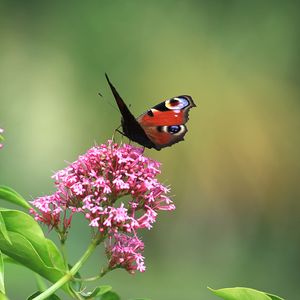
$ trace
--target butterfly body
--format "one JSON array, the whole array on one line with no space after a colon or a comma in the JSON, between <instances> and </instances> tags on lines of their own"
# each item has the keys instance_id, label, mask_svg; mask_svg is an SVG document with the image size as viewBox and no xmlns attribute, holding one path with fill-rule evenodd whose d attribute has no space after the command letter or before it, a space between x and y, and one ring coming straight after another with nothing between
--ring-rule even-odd
<instances>
[{"instance_id":1,"label":"butterfly body","mask_svg":"<svg viewBox=\"0 0 300 300\"><path fill-rule=\"evenodd\" d=\"M188 120L188 115L189 109L196 106L193 101L191 96L185 95L175 97L162 102L152 108L137 118L132 114L123 100L120 96L115 88L110 81L107 75L105 74L110 87L122 116L121 123L124 135L128 137L131 140L136 142L145 147L160 150L165 147L170 146L182 140L187 131L185 124Z\"/></svg>"}]
</instances>

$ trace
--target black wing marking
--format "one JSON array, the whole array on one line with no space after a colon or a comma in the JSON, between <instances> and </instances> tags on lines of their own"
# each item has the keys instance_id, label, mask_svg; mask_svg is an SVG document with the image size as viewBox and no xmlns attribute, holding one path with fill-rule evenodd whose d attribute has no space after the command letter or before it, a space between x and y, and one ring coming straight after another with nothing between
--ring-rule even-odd
<instances>
[{"instance_id":1,"label":"black wing marking","mask_svg":"<svg viewBox=\"0 0 300 300\"><path fill-rule=\"evenodd\" d=\"M122 116L122 118L121 122L124 135L128 137L129 139L138 143L143 146L147 147L148 148L155 148L155 146L153 142L148 138L145 132L136 119L130 111L125 103L119 94L116 89L110 81L108 76L105 72L105 76L107 80L114 97Z\"/></svg>"}]
</instances>

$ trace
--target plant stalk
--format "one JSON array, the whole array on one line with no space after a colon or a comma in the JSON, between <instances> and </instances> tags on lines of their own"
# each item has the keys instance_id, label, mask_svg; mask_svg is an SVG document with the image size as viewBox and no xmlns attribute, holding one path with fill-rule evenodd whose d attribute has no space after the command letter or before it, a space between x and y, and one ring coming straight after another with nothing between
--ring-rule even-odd
<instances>
[{"instance_id":1,"label":"plant stalk","mask_svg":"<svg viewBox=\"0 0 300 300\"><path fill-rule=\"evenodd\" d=\"M91 255L97 246L97 245L103 241L104 237L98 236L94 239L93 239L86 251L73 267L70 269L68 273L67 273L54 284L42 293L33 299L34 300L43 300L45 299L54 293L65 284L69 281L72 280L75 275L85 262Z\"/></svg>"}]
</instances>

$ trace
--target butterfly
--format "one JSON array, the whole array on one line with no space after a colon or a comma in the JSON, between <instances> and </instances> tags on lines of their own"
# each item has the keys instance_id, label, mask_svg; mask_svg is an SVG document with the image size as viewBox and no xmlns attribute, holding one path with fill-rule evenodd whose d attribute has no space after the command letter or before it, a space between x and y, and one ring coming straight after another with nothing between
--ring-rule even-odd
<instances>
[{"instance_id":1,"label":"butterfly","mask_svg":"<svg viewBox=\"0 0 300 300\"><path fill-rule=\"evenodd\" d=\"M175 143L182 141L187 131L185 124L188 120L188 115L190 108L195 107L195 105L191 96L185 95L178 96L164 101L153 107L137 118L133 115L111 82L107 74L105 74L107 80L118 107L122 116L121 125L123 130L122 134L131 140L145 147L160 150L165 147L173 145Z\"/></svg>"}]
</instances>

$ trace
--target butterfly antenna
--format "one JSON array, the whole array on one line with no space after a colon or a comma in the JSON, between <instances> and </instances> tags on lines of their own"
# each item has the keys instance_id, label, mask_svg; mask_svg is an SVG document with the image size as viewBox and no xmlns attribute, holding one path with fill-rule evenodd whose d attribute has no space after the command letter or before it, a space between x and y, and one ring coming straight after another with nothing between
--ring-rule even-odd
<instances>
[{"instance_id":1,"label":"butterfly antenna","mask_svg":"<svg viewBox=\"0 0 300 300\"><path fill-rule=\"evenodd\" d=\"M99 92L98 91L97 95L102 98L104 98L111 107L118 112L119 111L116 106L111 103L111 102L106 99L108 98L106 98Z\"/></svg>"}]
</instances>

